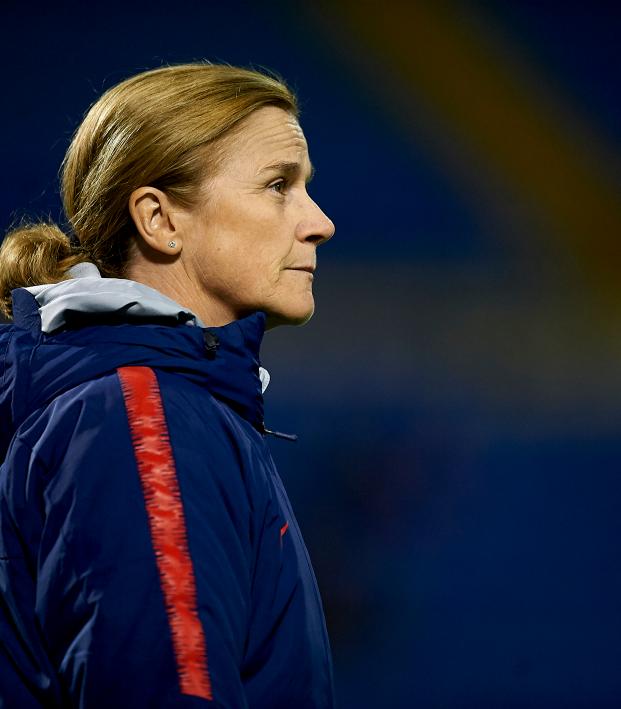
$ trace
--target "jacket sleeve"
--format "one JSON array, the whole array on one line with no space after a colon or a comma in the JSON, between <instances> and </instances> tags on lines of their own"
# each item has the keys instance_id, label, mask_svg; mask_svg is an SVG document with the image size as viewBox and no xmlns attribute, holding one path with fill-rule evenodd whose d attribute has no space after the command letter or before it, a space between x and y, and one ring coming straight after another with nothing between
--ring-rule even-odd
<instances>
[{"instance_id":1,"label":"jacket sleeve","mask_svg":"<svg viewBox=\"0 0 621 709\"><path fill-rule=\"evenodd\" d=\"M135 367L90 384L78 395L64 397L51 406L40 432L29 432L28 439L34 443L28 466L16 459L7 464L14 479L27 480L38 472L41 522L40 540L28 540L37 547L33 586L35 626L41 628L40 647L45 647L50 689L60 694L63 707L203 707L242 708L247 706L240 676L250 601L248 561L251 557L246 522L250 515L237 460L227 438L208 431L195 420L179 422L171 436L155 374L148 368Z\"/></svg>"}]
</instances>

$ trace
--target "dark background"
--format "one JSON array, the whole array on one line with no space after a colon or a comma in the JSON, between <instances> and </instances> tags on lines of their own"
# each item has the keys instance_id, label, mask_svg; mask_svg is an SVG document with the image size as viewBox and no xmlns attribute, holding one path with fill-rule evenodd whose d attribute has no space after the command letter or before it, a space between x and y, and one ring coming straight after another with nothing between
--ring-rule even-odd
<instances>
[{"instance_id":1,"label":"dark background","mask_svg":"<svg viewBox=\"0 0 621 709\"><path fill-rule=\"evenodd\" d=\"M317 173L310 192L338 226L335 238L320 250L315 285L317 312L306 328L271 331L264 341L263 362L273 377L266 396L266 425L301 435L297 444L273 440L272 449L300 521L321 587L334 655L340 709L359 707L621 707L621 470L620 255L621 193L620 7L617 3L519 2L373 2L251 3L177 2L2 4L3 72L1 227L24 216L61 218L56 171L84 111L107 88L136 72L169 63L206 59L276 69L300 94L303 121Z\"/></svg>"}]
</instances>

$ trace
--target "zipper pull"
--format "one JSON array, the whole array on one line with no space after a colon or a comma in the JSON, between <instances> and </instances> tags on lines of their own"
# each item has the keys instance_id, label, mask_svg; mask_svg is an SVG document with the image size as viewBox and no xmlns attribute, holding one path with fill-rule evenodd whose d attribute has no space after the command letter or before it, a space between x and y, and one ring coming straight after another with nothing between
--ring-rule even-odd
<instances>
[{"instance_id":1,"label":"zipper pull","mask_svg":"<svg viewBox=\"0 0 621 709\"><path fill-rule=\"evenodd\" d=\"M263 430L264 435L272 435L276 437L291 441L296 442L298 438L297 434L289 434L281 432L275 431L270 430L266 428L264 424L262 424Z\"/></svg>"}]
</instances>

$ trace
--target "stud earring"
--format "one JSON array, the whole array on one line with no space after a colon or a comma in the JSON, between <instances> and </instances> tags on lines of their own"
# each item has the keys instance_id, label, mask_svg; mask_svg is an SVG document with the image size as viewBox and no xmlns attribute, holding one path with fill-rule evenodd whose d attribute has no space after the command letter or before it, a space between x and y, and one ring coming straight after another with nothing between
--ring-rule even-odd
<instances>
[{"instance_id":1,"label":"stud earring","mask_svg":"<svg viewBox=\"0 0 621 709\"><path fill-rule=\"evenodd\" d=\"M168 242L168 247L173 248L177 247L176 246L176 241L172 240Z\"/></svg>"}]
</instances>

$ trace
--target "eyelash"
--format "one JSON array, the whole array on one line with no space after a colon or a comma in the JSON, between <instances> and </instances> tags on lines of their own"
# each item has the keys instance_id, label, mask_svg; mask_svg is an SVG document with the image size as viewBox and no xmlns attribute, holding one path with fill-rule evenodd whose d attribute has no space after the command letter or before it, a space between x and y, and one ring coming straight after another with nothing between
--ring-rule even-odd
<instances>
[{"instance_id":1,"label":"eyelash","mask_svg":"<svg viewBox=\"0 0 621 709\"><path fill-rule=\"evenodd\" d=\"M290 185L290 180L286 178L281 178L276 181L268 185L268 189L274 191L278 194L283 196L286 194L286 190ZM275 190L274 187L281 187L281 190ZM306 183L305 187L308 192L308 183Z\"/></svg>"},{"instance_id":2,"label":"eyelash","mask_svg":"<svg viewBox=\"0 0 621 709\"><path fill-rule=\"evenodd\" d=\"M282 178L268 186L270 190L278 186L280 186L284 189L287 185L287 180L283 178ZM283 191L273 190L278 194L284 194L284 192Z\"/></svg>"}]
</instances>

